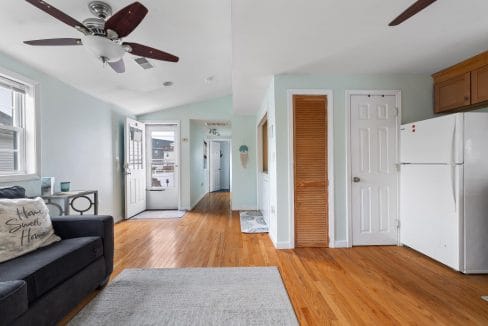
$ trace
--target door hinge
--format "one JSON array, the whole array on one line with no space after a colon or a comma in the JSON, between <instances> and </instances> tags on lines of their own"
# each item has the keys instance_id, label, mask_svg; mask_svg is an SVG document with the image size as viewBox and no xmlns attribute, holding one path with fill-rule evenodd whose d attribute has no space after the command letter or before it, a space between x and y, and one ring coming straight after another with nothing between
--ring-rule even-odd
<instances>
[{"instance_id":1,"label":"door hinge","mask_svg":"<svg viewBox=\"0 0 488 326\"><path fill-rule=\"evenodd\" d=\"M396 221L396 228L399 229L400 229L401 224L399 219L394 220Z\"/></svg>"},{"instance_id":2,"label":"door hinge","mask_svg":"<svg viewBox=\"0 0 488 326\"><path fill-rule=\"evenodd\" d=\"M395 164L397 172L400 172L401 170L401 164L399 163L397 163Z\"/></svg>"},{"instance_id":3,"label":"door hinge","mask_svg":"<svg viewBox=\"0 0 488 326\"><path fill-rule=\"evenodd\" d=\"M397 107L395 107L395 112L397 118L399 115L399 108Z\"/></svg>"}]
</instances>

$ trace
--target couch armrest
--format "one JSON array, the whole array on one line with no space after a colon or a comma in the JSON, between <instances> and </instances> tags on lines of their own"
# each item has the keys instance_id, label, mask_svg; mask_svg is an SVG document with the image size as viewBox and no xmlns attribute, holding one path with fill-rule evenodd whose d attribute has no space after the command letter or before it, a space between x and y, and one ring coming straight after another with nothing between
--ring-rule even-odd
<instances>
[{"instance_id":1,"label":"couch armrest","mask_svg":"<svg viewBox=\"0 0 488 326\"><path fill-rule=\"evenodd\" d=\"M84 215L82 216L70 216L52 217L51 219L56 234L63 239L65 239L88 236L98 236L102 238L103 244L104 257L106 262L106 276L109 276L113 270L114 242L114 222L113 217L100 215L95 216L91 215Z\"/></svg>"},{"instance_id":2,"label":"couch armrest","mask_svg":"<svg viewBox=\"0 0 488 326\"><path fill-rule=\"evenodd\" d=\"M26 281L16 280L14 281L8 281L0 282L0 324L1 326L10 324L21 315L28 310L28 302Z\"/></svg>"}]
</instances>

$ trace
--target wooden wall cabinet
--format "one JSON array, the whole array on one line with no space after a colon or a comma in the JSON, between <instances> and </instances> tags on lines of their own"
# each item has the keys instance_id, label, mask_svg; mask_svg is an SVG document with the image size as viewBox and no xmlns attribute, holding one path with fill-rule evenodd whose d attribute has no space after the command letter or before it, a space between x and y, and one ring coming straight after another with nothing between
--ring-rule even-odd
<instances>
[{"instance_id":1,"label":"wooden wall cabinet","mask_svg":"<svg viewBox=\"0 0 488 326\"><path fill-rule=\"evenodd\" d=\"M483 102L488 101L488 64L471 72L471 100L473 104L477 104Z\"/></svg>"},{"instance_id":2,"label":"wooden wall cabinet","mask_svg":"<svg viewBox=\"0 0 488 326\"><path fill-rule=\"evenodd\" d=\"M434 113L441 113L471 105L471 100L470 89L471 81L470 72L439 82L434 85L435 102Z\"/></svg>"},{"instance_id":3,"label":"wooden wall cabinet","mask_svg":"<svg viewBox=\"0 0 488 326\"><path fill-rule=\"evenodd\" d=\"M488 106L488 51L478 55L432 75L434 82L434 113L446 113L478 108L484 106Z\"/></svg>"}]
</instances>

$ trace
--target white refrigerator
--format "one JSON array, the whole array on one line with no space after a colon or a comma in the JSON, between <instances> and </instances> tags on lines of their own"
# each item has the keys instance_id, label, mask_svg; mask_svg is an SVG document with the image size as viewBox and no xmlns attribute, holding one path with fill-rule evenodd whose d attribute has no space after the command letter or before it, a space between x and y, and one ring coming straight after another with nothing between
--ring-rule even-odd
<instances>
[{"instance_id":1,"label":"white refrigerator","mask_svg":"<svg viewBox=\"0 0 488 326\"><path fill-rule=\"evenodd\" d=\"M400 242L458 271L465 273L488 273L488 113L475 112L453 114L418 122L402 125L401 130L400 159L401 163L400 202Z\"/></svg>"}]
</instances>

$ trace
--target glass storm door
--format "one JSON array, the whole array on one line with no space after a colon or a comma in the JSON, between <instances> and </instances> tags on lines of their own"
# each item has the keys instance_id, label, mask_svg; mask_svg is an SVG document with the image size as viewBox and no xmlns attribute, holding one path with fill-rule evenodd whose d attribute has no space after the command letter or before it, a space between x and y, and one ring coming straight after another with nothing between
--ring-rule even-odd
<instances>
[{"instance_id":1,"label":"glass storm door","mask_svg":"<svg viewBox=\"0 0 488 326\"><path fill-rule=\"evenodd\" d=\"M178 125L147 125L146 132L147 164L147 170L146 174L147 178L147 209L157 210L158 209L178 209L179 179L179 161L179 150Z\"/></svg>"}]
</instances>

